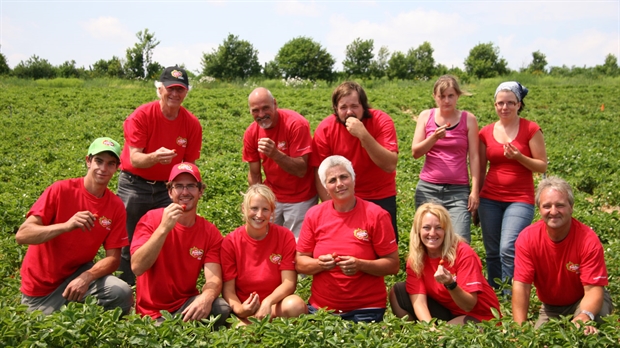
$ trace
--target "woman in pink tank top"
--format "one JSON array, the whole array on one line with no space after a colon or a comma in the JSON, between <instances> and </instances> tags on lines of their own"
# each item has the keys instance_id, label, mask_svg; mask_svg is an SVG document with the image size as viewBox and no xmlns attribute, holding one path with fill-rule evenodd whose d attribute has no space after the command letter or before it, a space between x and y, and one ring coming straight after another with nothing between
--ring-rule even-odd
<instances>
[{"instance_id":1,"label":"woman in pink tank top","mask_svg":"<svg viewBox=\"0 0 620 348\"><path fill-rule=\"evenodd\" d=\"M443 205L448 211L457 234L461 236L469 243L471 239L470 235L471 215L478 208L479 200L479 151L478 124L475 116L470 112L458 110L456 106L459 97L463 94L455 78L450 75L444 75L437 80L433 89L433 95L437 108L425 110L419 115L412 144L412 154L415 159L425 156L425 160L416 189L415 198L416 209L421 205L428 202L433 202ZM470 174L471 176L471 191L470 188Z\"/></svg>"}]
</instances>

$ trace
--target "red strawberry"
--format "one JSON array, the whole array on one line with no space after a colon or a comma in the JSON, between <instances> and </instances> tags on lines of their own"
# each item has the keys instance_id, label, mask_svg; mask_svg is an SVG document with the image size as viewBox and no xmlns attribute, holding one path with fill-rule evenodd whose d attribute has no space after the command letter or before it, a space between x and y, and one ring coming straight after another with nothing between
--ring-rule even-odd
<instances>
[{"instance_id":1,"label":"red strawberry","mask_svg":"<svg viewBox=\"0 0 620 348\"><path fill-rule=\"evenodd\" d=\"M445 125L448 127L452 126L451 125L449 122Z\"/></svg>"},{"instance_id":2,"label":"red strawberry","mask_svg":"<svg viewBox=\"0 0 620 348\"><path fill-rule=\"evenodd\" d=\"M184 204L182 206L183 211L186 211L187 206Z\"/></svg>"},{"instance_id":3,"label":"red strawberry","mask_svg":"<svg viewBox=\"0 0 620 348\"><path fill-rule=\"evenodd\" d=\"M443 265L444 264L444 260L442 259L440 259L439 264L439 265Z\"/></svg>"}]
</instances>

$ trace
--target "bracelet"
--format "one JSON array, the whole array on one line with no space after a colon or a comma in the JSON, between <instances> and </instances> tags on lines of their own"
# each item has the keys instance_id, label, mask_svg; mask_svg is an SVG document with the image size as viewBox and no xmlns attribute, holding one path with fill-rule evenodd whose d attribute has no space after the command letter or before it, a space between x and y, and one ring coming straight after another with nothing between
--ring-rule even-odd
<instances>
[{"instance_id":1,"label":"bracelet","mask_svg":"<svg viewBox=\"0 0 620 348\"><path fill-rule=\"evenodd\" d=\"M450 291L450 290L454 290L457 286L457 282L455 281L451 282L453 283L447 284L443 284L446 289Z\"/></svg>"},{"instance_id":2,"label":"bracelet","mask_svg":"<svg viewBox=\"0 0 620 348\"><path fill-rule=\"evenodd\" d=\"M585 310L583 310L579 313L582 314L586 314L590 319L590 320L594 321L595 320L595 316L592 312Z\"/></svg>"}]
</instances>

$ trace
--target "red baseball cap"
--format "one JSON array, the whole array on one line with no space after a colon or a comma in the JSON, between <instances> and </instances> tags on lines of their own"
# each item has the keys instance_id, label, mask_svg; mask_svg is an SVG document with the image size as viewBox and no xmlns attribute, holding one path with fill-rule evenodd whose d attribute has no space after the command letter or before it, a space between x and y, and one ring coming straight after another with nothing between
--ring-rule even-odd
<instances>
[{"instance_id":1,"label":"red baseball cap","mask_svg":"<svg viewBox=\"0 0 620 348\"><path fill-rule=\"evenodd\" d=\"M192 175L197 181L197 182L201 182L201 176L200 172L198 168L195 164L187 162L180 162L182 163L175 164L172 169L169 178L169 182L173 181L177 176L183 173L187 173Z\"/></svg>"}]
</instances>

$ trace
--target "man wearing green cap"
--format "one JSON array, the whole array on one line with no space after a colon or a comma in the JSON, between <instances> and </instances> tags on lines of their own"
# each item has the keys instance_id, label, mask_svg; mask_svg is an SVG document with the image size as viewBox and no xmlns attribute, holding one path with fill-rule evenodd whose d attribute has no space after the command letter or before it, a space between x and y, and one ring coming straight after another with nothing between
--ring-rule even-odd
<instances>
[{"instance_id":1,"label":"man wearing green cap","mask_svg":"<svg viewBox=\"0 0 620 348\"><path fill-rule=\"evenodd\" d=\"M86 158L87 174L83 177L57 181L47 188L31 208L24 223L20 227L16 235L16 243L29 245L22 264L21 277L22 304L28 305L29 310L40 310L45 314L51 314L69 301L83 301L86 296L94 296L106 310L120 307L124 314L128 313L133 303L132 289L124 282L110 274L118 268L122 247L128 245L128 241L125 223L126 215L123 202L106 187L119 167L121 146L111 138L98 138L91 145ZM93 264L93 260L102 244L105 250L105 257Z\"/></svg>"}]
</instances>

